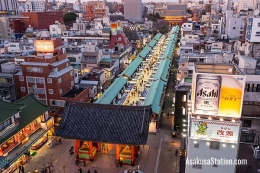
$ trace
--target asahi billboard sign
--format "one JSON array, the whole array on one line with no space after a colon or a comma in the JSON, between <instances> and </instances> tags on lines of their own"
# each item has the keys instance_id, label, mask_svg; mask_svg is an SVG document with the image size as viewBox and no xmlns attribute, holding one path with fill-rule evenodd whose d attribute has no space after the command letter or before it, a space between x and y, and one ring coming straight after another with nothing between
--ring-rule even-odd
<instances>
[{"instance_id":1,"label":"asahi billboard sign","mask_svg":"<svg viewBox=\"0 0 260 173\"><path fill-rule=\"evenodd\" d=\"M243 97L245 84L245 76L241 75L223 75L203 73L195 73L193 78L192 93L193 104L192 109L192 114L204 115L208 115L228 117L234 117L239 118L241 117L241 113L243 101Z\"/></svg>"}]
</instances>

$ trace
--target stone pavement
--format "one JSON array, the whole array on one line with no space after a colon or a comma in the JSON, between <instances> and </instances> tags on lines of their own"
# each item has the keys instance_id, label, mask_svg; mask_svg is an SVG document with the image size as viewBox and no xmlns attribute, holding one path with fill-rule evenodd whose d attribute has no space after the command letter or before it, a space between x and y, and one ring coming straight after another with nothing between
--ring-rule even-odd
<instances>
[{"instance_id":1,"label":"stone pavement","mask_svg":"<svg viewBox=\"0 0 260 173\"><path fill-rule=\"evenodd\" d=\"M82 161L78 167L75 164L75 156L69 154L69 149L72 145L73 141L69 139L63 139L62 144L58 145L53 145L50 149L45 145L39 150L38 150L36 155L24 166L25 170L25 173L32 172L36 169L40 171L42 167L41 163L53 162L55 169L54 173L76 173L79 166L83 169L83 173L86 173L89 169L93 173L95 169L100 173L123 173L123 171L127 169L128 166L116 167L115 162L115 154L107 154L99 153L95 158L93 162L87 162L86 166L85 168ZM179 140L171 138L171 130L159 130L156 134L154 133L149 134L147 145L140 147L140 154L137 160L136 165L145 173L175 173L176 158L175 157L175 149L179 147ZM18 173L18 171L14 172Z\"/></svg>"}]
</instances>

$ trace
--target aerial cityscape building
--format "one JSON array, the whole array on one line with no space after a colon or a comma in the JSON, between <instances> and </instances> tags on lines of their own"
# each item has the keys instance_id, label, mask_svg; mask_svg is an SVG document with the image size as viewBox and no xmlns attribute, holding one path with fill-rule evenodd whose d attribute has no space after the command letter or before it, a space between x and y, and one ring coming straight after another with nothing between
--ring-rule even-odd
<instances>
[{"instance_id":1,"label":"aerial cityscape building","mask_svg":"<svg viewBox=\"0 0 260 173\"><path fill-rule=\"evenodd\" d=\"M137 0L112 1L100 0L65 0L61 1L47 0L0 0L0 169L0 173L73 172L103 172L112 173L116 172L161 173L206 173L210 172L241 173L257 173L260 169L260 125L260 42L258 38L260 34L260 0L216 0L152 2Z\"/></svg>"}]
</instances>

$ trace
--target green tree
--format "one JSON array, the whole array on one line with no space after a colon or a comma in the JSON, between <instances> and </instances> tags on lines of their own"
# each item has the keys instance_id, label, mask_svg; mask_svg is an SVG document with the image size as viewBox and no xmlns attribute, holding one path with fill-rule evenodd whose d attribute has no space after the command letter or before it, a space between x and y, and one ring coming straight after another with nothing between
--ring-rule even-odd
<instances>
[{"instance_id":1,"label":"green tree","mask_svg":"<svg viewBox=\"0 0 260 173\"><path fill-rule=\"evenodd\" d=\"M63 20L64 18L64 23L68 24L74 22L78 16L76 13L72 12L67 12L69 13L64 14Z\"/></svg>"}]
</instances>

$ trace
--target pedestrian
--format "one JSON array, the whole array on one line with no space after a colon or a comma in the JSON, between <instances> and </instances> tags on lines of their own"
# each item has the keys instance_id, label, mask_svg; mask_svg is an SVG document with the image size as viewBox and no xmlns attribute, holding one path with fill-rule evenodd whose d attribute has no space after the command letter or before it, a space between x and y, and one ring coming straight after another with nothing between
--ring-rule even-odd
<instances>
[{"instance_id":1,"label":"pedestrian","mask_svg":"<svg viewBox=\"0 0 260 173\"><path fill-rule=\"evenodd\" d=\"M78 173L82 173L83 172L81 168L79 166L78 171Z\"/></svg>"},{"instance_id":2,"label":"pedestrian","mask_svg":"<svg viewBox=\"0 0 260 173\"><path fill-rule=\"evenodd\" d=\"M86 167L86 161L84 161L84 167Z\"/></svg>"},{"instance_id":3,"label":"pedestrian","mask_svg":"<svg viewBox=\"0 0 260 173\"><path fill-rule=\"evenodd\" d=\"M175 154L176 158L178 154L178 150L176 149Z\"/></svg>"},{"instance_id":4,"label":"pedestrian","mask_svg":"<svg viewBox=\"0 0 260 173\"><path fill-rule=\"evenodd\" d=\"M75 160L76 166L79 166L79 160L77 159Z\"/></svg>"},{"instance_id":5,"label":"pedestrian","mask_svg":"<svg viewBox=\"0 0 260 173\"><path fill-rule=\"evenodd\" d=\"M60 145L61 144L62 144L61 138L58 139Z\"/></svg>"},{"instance_id":6,"label":"pedestrian","mask_svg":"<svg viewBox=\"0 0 260 173\"><path fill-rule=\"evenodd\" d=\"M21 165L19 165L18 169L19 167L19 173L21 172Z\"/></svg>"},{"instance_id":7,"label":"pedestrian","mask_svg":"<svg viewBox=\"0 0 260 173\"><path fill-rule=\"evenodd\" d=\"M25 167L21 166L21 173L24 173L24 168Z\"/></svg>"},{"instance_id":8,"label":"pedestrian","mask_svg":"<svg viewBox=\"0 0 260 173\"><path fill-rule=\"evenodd\" d=\"M98 173L95 169L94 173Z\"/></svg>"},{"instance_id":9,"label":"pedestrian","mask_svg":"<svg viewBox=\"0 0 260 173\"><path fill-rule=\"evenodd\" d=\"M89 169L87 173L91 173Z\"/></svg>"},{"instance_id":10,"label":"pedestrian","mask_svg":"<svg viewBox=\"0 0 260 173\"><path fill-rule=\"evenodd\" d=\"M119 164L120 164L120 167L122 167L123 163L121 160Z\"/></svg>"}]
</instances>

